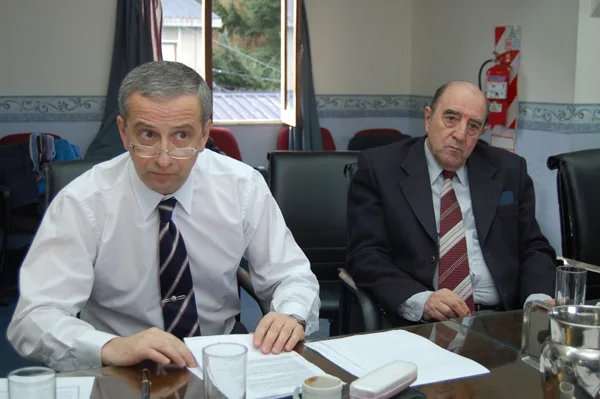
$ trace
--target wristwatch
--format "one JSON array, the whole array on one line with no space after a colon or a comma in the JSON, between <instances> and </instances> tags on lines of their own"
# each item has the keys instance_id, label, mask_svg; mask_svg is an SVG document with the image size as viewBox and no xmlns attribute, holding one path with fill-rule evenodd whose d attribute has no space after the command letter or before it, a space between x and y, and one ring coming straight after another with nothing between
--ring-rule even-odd
<instances>
[{"instance_id":1,"label":"wristwatch","mask_svg":"<svg viewBox=\"0 0 600 399\"><path fill-rule=\"evenodd\" d=\"M300 317L292 314L289 314L289 316L293 318L300 324L304 331L306 328L306 321Z\"/></svg>"}]
</instances>

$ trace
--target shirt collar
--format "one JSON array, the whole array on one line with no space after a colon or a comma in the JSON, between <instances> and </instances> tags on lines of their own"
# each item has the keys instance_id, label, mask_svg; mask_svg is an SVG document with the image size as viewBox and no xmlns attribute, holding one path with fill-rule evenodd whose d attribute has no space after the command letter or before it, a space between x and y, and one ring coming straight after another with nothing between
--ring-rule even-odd
<instances>
[{"instance_id":1,"label":"shirt collar","mask_svg":"<svg viewBox=\"0 0 600 399\"><path fill-rule=\"evenodd\" d=\"M157 207L159 203L163 200L171 197L175 197L186 213L191 215L194 183L193 173L196 165L193 166L190 174L180 189L173 194L165 196L149 188L139 177L132 161L130 161L128 165L131 184L134 195L142 212L144 219L147 220L150 215Z\"/></svg>"},{"instance_id":2,"label":"shirt collar","mask_svg":"<svg viewBox=\"0 0 600 399\"><path fill-rule=\"evenodd\" d=\"M438 163L435 159L429 148L427 144L427 138L424 142L426 160L428 168L430 180L430 185L433 185L434 183L442 173L443 169ZM467 185L467 174L466 165L462 165L456 172L456 176L459 183L465 186Z\"/></svg>"}]
</instances>

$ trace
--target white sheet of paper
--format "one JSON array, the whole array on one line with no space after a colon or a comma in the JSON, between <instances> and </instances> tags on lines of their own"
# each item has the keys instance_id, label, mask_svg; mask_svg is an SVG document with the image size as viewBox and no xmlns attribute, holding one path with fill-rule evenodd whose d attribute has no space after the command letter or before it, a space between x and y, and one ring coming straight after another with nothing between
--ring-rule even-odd
<instances>
[{"instance_id":1,"label":"white sheet of paper","mask_svg":"<svg viewBox=\"0 0 600 399\"><path fill-rule=\"evenodd\" d=\"M202 369L202 351L204 347L216 343L237 343L248 347L248 359L246 377L246 399L263 398L272 398L292 395L296 386L300 386L304 379L313 376L326 374L319 368L311 363L295 352L285 352L278 355L262 354L259 350L254 348L252 342L253 335L233 335L207 336L184 338L185 342L195 357L199 365L189 370L201 379L203 378Z\"/></svg>"},{"instance_id":2,"label":"white sheet of paper","mask_svg":"<svg viewBox=\"0 0 600 399\"><path fill-rule=\"evenodd\" d=\"M487 369L476 362L446 350L427 339L404 330L393 330L385 332L367 334L307 343L304 345L318 352L329 360L356 376L360 377L395 360L403 360L416 364L418 369L418 377L413 386L478 375L488 373Z\"/></svg>"},{"instance_id":3,"label":"white sheet of paper","mask_svg":"<svg viewBox=\"0 0 600 399\"><path fill-rule=\"evenodd\" d=\"M63 377L57 376L56 381L56 399L90 399L94 385L95 377ZM0 399L8 399L8 380L5 378L0 379Z\"/></svg>"}]
</instances>

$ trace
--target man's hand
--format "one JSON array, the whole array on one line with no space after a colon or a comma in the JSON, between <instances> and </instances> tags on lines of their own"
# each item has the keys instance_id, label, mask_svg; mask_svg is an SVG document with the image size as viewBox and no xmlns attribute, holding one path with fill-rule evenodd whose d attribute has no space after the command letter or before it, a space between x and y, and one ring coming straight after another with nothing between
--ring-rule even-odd
<instances>
[{"instance_id":1,"label":"man's hand","mask_svg":"<svg viewBox=\"0 0 600 399\"><path fill-rule=\"evenodd\" d=\"M258 325L254 334L254 338L253 342L255 347L260 349L263 354L273 353L278 354L284 349L289 352L294 348L296 344L305 339L305 332L303 328L296 319L288 315L271 312L262 318Z\"/></svg>"},{"instance_id":2,"label":"man's hand","mask_svg":"<svg viewBox=\"0 0 600 399\"><path fill-rule=\"evenodd\" d=\"M435 292L429 296L424 308L423 319L426 321L445 321L449 319L460 317L465 317L471 315L470 311L464 300L451 290L445 288Z\"/></svg>"},{"instance_id":3,"label":"man's hand","mask_svg":"<svg viewBox=\"0 0 600 399\"><path fill-rule=\"evenodd\" d=\"M151 360L163 365L175 364L179 367L196 367L197 363L193 355L184 343L176 337L171 334L156 328L151 328L137 334L127 337L118 337L111 340L104 345L101 351L102 364L106 366L131 366L145 360Z\"/></svg>"}]
</instances>

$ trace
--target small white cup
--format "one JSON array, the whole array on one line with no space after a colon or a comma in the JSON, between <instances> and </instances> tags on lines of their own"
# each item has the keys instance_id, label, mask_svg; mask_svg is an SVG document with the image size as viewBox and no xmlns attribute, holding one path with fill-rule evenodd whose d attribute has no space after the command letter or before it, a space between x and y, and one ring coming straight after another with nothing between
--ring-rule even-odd
<instances>
[{"instance_id":1,"label":"small white cup","mask_svg":"<svg viewBox=\"0 0 600 399\"><path fill-rule=\"evenodd\" d=\"M294 399L299 399L299 393L302 389L302 399L340 399L342 395L343 382L339 378L329 375L323 375L321 376L316 376L308 378L304 380L301 387L296 387L293 396Z\"/></svg>"},{"instance_id":2,"label":"small white cup","mask_svg":"<svg viewBox=\"0 0 600 399\"><path fill-rule=\"evenodd\" d=\"M560 392L560 399L572 399L574 396L574 385L571 383L566 382L562 381L564 382L560 382L559 386Z\"/></svg>"}]
</instances>

